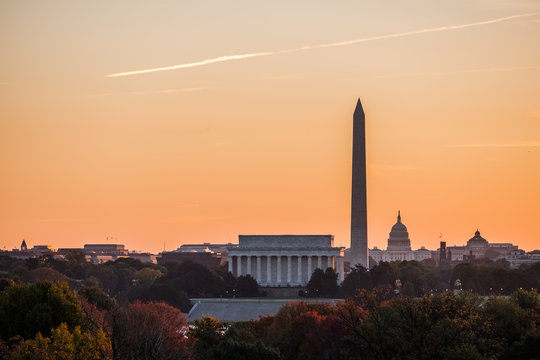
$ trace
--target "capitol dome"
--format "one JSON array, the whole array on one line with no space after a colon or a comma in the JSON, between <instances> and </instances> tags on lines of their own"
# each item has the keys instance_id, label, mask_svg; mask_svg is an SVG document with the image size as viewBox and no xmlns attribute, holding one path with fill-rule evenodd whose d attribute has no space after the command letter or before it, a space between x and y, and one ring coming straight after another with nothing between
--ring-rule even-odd
<instances>
[{"instance_id":1,"label":"capitol dome","mask_svg":"<svg viewBox=\"0 0 540 360\"><path fill-rule=\"evenodd\" d=\"M488 247L488 241L482 237L481 238L480 233L477 228L477 230L474 237L468 240L467 245L469 247Z\"/></svg>"},{"instance_id":2,"label":"capitol dome","mask_svg":"<svg viewBox=\"0 0 540 360\"><path fill-rule=\"evenodd\" d=\"M388 250L392 251L396 251L411 250L409 235L406 227L401 221L400 211L398 211L397 223L392 226L388 241Z\"/></svg>"},{"instance_id":3,"label":"capitol dome","mask_svg":"<svg viewBox=\"0 0 540 360\"><path fill-rule=\"evenodd\" d=\"M402 223L401 222L401 218L399 210L398 213L398 220L396 224L391 228L391 232L407 232L407 227Z\"/></svg>"}]
</instances>

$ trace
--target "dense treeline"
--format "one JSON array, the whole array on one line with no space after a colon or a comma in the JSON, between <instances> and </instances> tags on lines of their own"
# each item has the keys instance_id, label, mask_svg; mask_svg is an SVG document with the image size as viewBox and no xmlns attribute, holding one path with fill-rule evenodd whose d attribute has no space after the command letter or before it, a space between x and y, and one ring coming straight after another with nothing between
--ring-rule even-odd
<instances>
[{"instance_id":1,"label":"dense treeline","mask_svg":"<svg viewBox=\"0 0 540 360\"><path fill-rule=\"evenodd\" d=\"M47 280L67 282L72 289L77 289L83 286L96 286L125 306L134 301L163 301L186 312L190 309L189 297L207 297L260 296L256 281L250 276L243 276L236 278L223 266L211 270L199 264L188 262L183 263L145 264L137 260L126 258L97 265L86 262L84 254L75 252L63 260L55 259L49 256L24 260L20 260L0 255L0 278L17 279L24 283ZM399 291L401 295L413 297L454 289L455 284L458 279L463 289L482 295L507 295L518 289L540 288L540 263L524 265L519 268L510 268L506 261L477 260L476 262L453 265L446 263L438 263L431 259L420 262L412 261L381 262L369 271L359 266L353 268L341 285L337 287L337 275L331 269L315 271L307 286L307 292L303 292L301 296L318 297L345 297L354 295L357 289L371 289L388 287Z\"/></svg>"},{"instance_id":2,"label":"dense treeline","mask_svg":"<svg viewBox=\"0 0 540 360\"><path fill-rule=\"evenodd\" d=\"M341 285L337 286L337 274L331 269L315 271L307 286L307 296L342 297L348 300L337 305L318 303L289 303L274 316L262 317L256 321L227 324L207 317L189 326L184 315L190 308L189 297L258 296L259 291L255 280L248 276L235 278L222 267L212 270L191 262L154 265L127 258L98 265L85 262L82 254L73 254L63 261L47 257L25 260L0 257L0 358L13 359L276 359L450 359L498 359L537 358L540 351L540 297L534 289L540 287L540 263L512 269L504 262L480 261L453 266L432 261L380 263L369 271L356 266ZM449 290L458 279L465 291L456 296ZM472 292L493 297L481 297Z\"/></svg>"},{"instance_id":3,"label":"dense treeline","mask_svg":"<svg viewBox=\"0 0 540 360\"><path fill-rule=\"evenodd\" d=\"M348 301L334 306L318 303L290 303L280 310L278 314L247 323L221 324L216 319L206 318L195 322L191 335L195 341L192 354L194 359L241 359L248 349L258 353L258 358L269 359L488 359L537 359L540 353L540 298L536 292L520 290L508 298L495 297L487 299L463 292L458 297L449 292L425 296L420 298L394 297L389 300L376 291L360 291Z\"/></svg>"},{"instance_id":4,"label":"dense treeline","mask_svg":"<svg viewBox=\"0 0 540 360\"><path fill-rule=\"evenodd\" d=\"M345 301L337 304L296 302L287 304L274 316L265 316L250 322L222 323L208 316L189 326L186 318L178 309L161 302L134 302L125 307L96 287L84 287L76 294L70 291L65 283L38 282L26 285L4 280L0 294L0 357L8 359L81 359L103 360L108 359L187 359L191 360L234 359L273 359L277 360L300 359L489 359L536 359L540 353L540 297L536 291L518 290L508 297L482 297L464 291L455 296L451 291L414 298L398 295L386 288L359 290Z\"/></svg>"},{"instance_id":5,"label":"dense treeline","mask_svg":"<svg viewBox=\"0 0 540 360\"><path fill-rule=\"evenodd\" d=\"M97 287L124 306L137 300L145 302L152 301L162 301L185 312L189 311L191 305L189 301L189 297L254 296L260 295L256 281L251 276L242 276L237 279L228 272L224 266L211 270L199 264L191 262L178 263L170 262L161 265L141 263L138 259L124 258L98 265L86 262L84 254L75 252L68 255L65 260L55 259L50 256L21 260L5 256L0 256L0 278L15 279L25 283L45 280L67 282L72 289L77 290L84 286L89 287Z\"/></svg>"},{"instance_id":6,"label":"dense treeline","mask_svg":"<svg viewBox=\"0 0 540 360\"><path fill-rule=\"evenodd\" d=\"M524 265L518 268L510 268L508 262L503 260L495 262L485 259L470 263L461 263L453 266L448 263L437 264L433 259L420 262L412 261L383 262L368 271L361 267L353 268L342 284L340 290L342 296L352 296L357 289L371 289L388 287L394 289L399 288L400 294L412 297L450 290L455 288L456 279L460 281L462 289L481 295L489 295L493 294L508 295L519 289L540 289L540 262Z\"/></svg>"}]
</instances>

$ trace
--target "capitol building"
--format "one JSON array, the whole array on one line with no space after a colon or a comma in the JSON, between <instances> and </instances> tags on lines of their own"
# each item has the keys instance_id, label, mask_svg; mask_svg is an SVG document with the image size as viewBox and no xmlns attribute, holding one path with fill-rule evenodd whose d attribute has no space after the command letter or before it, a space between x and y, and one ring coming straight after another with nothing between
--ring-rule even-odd
<instances>
[{"instance_id":1,"label":"capitol building","mask_svg":"<svg viewBox=\"0 0 540 360\"><path fill-rule=\"evenodd\" d=\"M432 258L432 252L429 250L422 247L417 250L412 250L407 228L401 221L401 216L398 210L397 222L392 226L390 234L389 234L387 250L382 250L375 247L369 250L370 264L376 265L382 261L386 262L397 261L409 261L413 260L420 261Z\"/></svg>"}]
</instances>

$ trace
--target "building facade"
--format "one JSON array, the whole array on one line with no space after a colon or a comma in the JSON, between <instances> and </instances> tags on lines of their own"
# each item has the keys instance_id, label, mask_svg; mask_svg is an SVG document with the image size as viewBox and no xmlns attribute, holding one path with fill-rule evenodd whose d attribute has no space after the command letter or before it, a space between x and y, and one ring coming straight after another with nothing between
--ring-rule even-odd
<instances>
[{"instance_id":1,"label":"building facade","mask_svg":"<svg viewBox=\"0 0 540 360\"><path fill-rule=\"evenodd\" d=\"M316 268L324 269L332 267L338 274L339 283L344 279L343 262L343 247L333 247L333 235L239 235L239 246L228 248L228 268L235 276L250 275L255 278L260 286L274 287L289 286L305 286L310 279L313 272Z\"/></svg>"},{"instance_id":2,"label":"building facade","mask_svg":"<svg viewBox=\"0 0 540 360\"><path fill-rule=\"evenodd\" d=\"M522 250L514 250L505 256L505 258L509 263L511 267L518 267L525 264L530 264L540 262L540 251L538 250L530 252L526 252Z\"/></svg>"},{"instance_id":3,"label":"building facade","mask_svg":"<svg viewBox=\"0 0 540 360\"><path fill-rule=\"evenodd\" d=\"M462 246L450 246L446 248L446 252L447 260L456 262L467 261L482 258L488 258L494 260L505 258L506 255L518 250L518 246L508 243L490 243L480 235L478 228L473 237L468 240L466 245Z\"/></svg>"},{"instance_id":4,"label":"building facade","mask_svg":"<svg viewBox=\"0 0 540 360\"><path fill-rule=\"evenodd\" d=\"M194 253L207 252L214 253L218 254L227 253L228 248L233 247L238 245L230 243L224 244L220 244L204 243L202 244L185 244L180 246L175 252L183 252L181 253L190 252L196 252Z\"/></svg>"}]
</instances>

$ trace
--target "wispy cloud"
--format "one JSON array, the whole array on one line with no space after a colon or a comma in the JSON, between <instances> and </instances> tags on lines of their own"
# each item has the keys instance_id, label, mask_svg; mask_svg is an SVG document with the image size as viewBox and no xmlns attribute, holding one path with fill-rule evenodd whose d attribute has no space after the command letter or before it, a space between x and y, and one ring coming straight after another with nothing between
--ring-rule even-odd
<instances>
[{"instance_id":1,"label":"wispy cloud","mask_svg":"<svg viewBox=\"0 0 540 360\"><path fill-rule=\"evenodd\" d=\"M175 70L208 65L216 63L259 57L290 53L316 49L346 46L367 42L387 39L404 37L427 33L450 31L488 25L508 21L519 18L530 17L540 15L540 12L519 14L493 19L471 23L430 28L410 31L383 35L330 43L304 46L292 49L259 52L242 54L221 56L190 63L139 70L114 73L105 76L108 77L120 77Z\"/></svg>"},{"instance_id":2,"label":"wispy cloud","mask_svg":"<svg viewBox=\"0 0 540 360\"><path fill-rule=\"evenodd\" d=\"M478 73L501 72L511 71L528 70L540 70L540 66L533 65L535 66L526 66L504 67L496 67L480 69L461 70L453 71L442 72L420 73L411 74L391 75L379 76L379 78L402 78L411 77L434 76L438 76L459 74L470 73Z\"/></svg>"},{"instance_id":3,"label":"wispy cloud","mask_svg":"<svg viewBox=\"0 0 540 360\"><path fill-rule=\"evenodd\" d=\"M516 143L483 143L461 144L455 144L449 145L449 147L470 148L521 148L536 147L540 147L540 142L518 142Z\"/></svg>"},{"instance_id":4,"label":"wispy cloud","mask_svg":"<svg viewBox=\"0 0 540 360\"><path fill-rule=\"evenodd\" d=\"M126 92L106 93L90 94L89 97L104 97L109 96L130 95L134 95L155 94L178 93L183 92L187 92L200 91L206 89L201 87L195 87L193 88L170 89L151 91L136 91Z\"/></svg>"}]
</instances>

